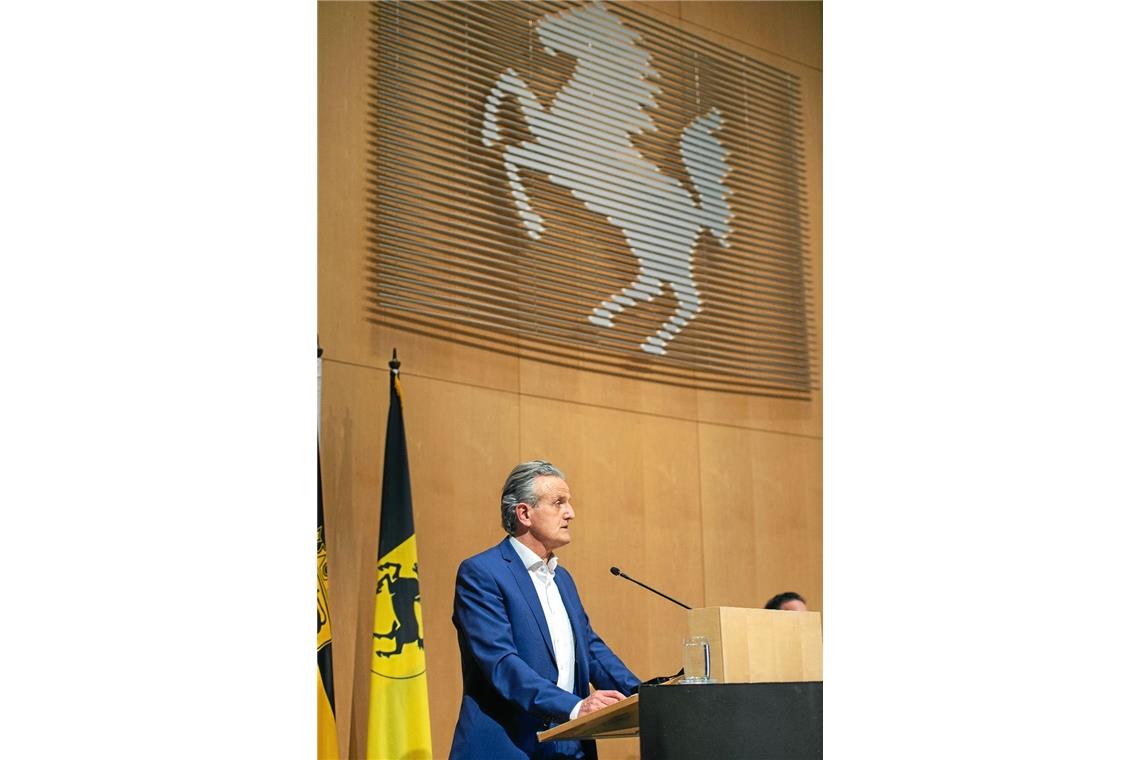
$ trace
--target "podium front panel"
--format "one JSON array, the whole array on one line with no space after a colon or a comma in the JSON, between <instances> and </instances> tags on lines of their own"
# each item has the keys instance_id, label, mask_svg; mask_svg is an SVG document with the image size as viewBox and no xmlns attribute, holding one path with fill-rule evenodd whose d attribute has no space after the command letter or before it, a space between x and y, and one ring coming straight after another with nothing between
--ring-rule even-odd
<instances>
[{"instance_id":1,"label":"podium front panel","mask_svg":"<svg viewBox=\"0 0 1140 760\"><path fill-rule=\"evenodd\" d=\"M640 691L640 757L656 760L704 760L708 758L748 758L780 760L818 760L822 758L822 682L801 682L797 683L745 683L655 686L643 686Z\"/></svg>"}]
</instances>

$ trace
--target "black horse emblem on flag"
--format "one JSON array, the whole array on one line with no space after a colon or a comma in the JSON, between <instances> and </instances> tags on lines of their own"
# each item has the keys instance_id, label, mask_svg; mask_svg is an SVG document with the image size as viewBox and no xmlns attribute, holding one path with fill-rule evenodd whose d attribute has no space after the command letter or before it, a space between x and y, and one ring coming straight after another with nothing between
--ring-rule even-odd
<instances>
[{"instance_id":1,"label":"black horse emblem on flag","mask_svg":"<svg viewBox=\"0 0 1140 760\"><path fill-rule=\"evenodd\" d=\"M402 567L399 563L385 562L377 566L380 576L377 583L376 593L380 594L385 592L390 595L394 617L391 628L387 633L372 633L377 642L376 654L381 657L391 657L400 654L407 645L416 644L422 651L424 644L416 611L416 605L421 603L418 576L418 563L412 566L413 576L401 576ZM385 641L390 642L390 649L384 646Z\"/></svg>"}]
</instances>

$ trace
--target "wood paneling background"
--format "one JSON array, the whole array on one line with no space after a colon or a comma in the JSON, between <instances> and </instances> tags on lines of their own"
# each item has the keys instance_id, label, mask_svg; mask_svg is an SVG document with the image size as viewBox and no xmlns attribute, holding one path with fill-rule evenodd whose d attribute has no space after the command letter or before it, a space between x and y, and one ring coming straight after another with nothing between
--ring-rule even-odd
<instances>
[{"instance_id":1,"label":"wood paneling background","mask_svg":"<svg viewBox=\"0 0 1140 760\"><path fill-rule=\"evenodd\" d=\"M551 365L524 343L513 356L375 324L367 319L366 171L369 7L361 2L318 4L318 332L325 351L322 417L322 446L339 741L344 757L361 758L365 744L371 628L389 357L397 347L401 360L418 545L434 752L446 757L461 694L458 651L450 618L455 569L462 559L500 540L497 497L509 468L526 459L547 458L566 471L577 511L572 543L559 554L574 575L595 628L639 676L645 678L678 670L685 611L608 574L613 564L693 605L759 606L775 592L793 589L805 594L811 609L822 609L822 394L803 402L684 389ZM822 9L820 3L633 3L688 32L793 72L803 79L810 263L816 272L815 323L821 328L821 186ZM601 757L637 757L636 740L600 742ZM496 338L513 352L517 340Z\"/></svg>"}]
</instances>

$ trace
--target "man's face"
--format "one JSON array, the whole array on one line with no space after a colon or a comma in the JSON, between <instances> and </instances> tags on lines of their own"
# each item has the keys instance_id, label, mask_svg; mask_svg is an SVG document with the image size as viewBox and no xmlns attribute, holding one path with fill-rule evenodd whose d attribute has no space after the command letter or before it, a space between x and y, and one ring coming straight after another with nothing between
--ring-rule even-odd
<instances>
[{"instance_id":1,"label":"man's face","mask_svg":"<svg viewBox=\"0 0 1140 760\"><path fill-rule=\"evenodd\" d=\"M806 611L807 609L805 603L797 599L793 599L781 603L780 608L781 610L794 611Z\"/></svg>"},{"instance_id":2,"label":"man's face","mask_svg":"<svg viewBox=\"0 0 1140 760\"><path fill-rule=\"evenodd\" d=\"M535 498L536 504L530 505L520 504L516 509L520 524L529 528L529 532L549 552L568 544L571 540L569 526L575 515L571 502L571 495L568 486L564 480L555 476L541 476L534 481Z\"/></svg>"}]
</instances>

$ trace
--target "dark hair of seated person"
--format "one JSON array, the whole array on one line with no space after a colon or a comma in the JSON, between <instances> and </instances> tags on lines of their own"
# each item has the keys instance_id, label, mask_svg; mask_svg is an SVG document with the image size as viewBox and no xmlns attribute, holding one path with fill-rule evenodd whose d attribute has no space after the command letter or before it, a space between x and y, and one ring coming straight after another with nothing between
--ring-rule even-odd
<instances>
[{"instance_id":1,"label":"dark hair of seated person","mask_svg":"<svg viewBox=\"0 0 1140 760\"><path fill-rule=\"evenodd\" d=\"M795 592L787 591L776 595L767 602L764 608L772 610L780 610L782 604L789 601L796 600L803 602L806 607L806 602L801 595Z\"/></svg>"}]
</instances>

